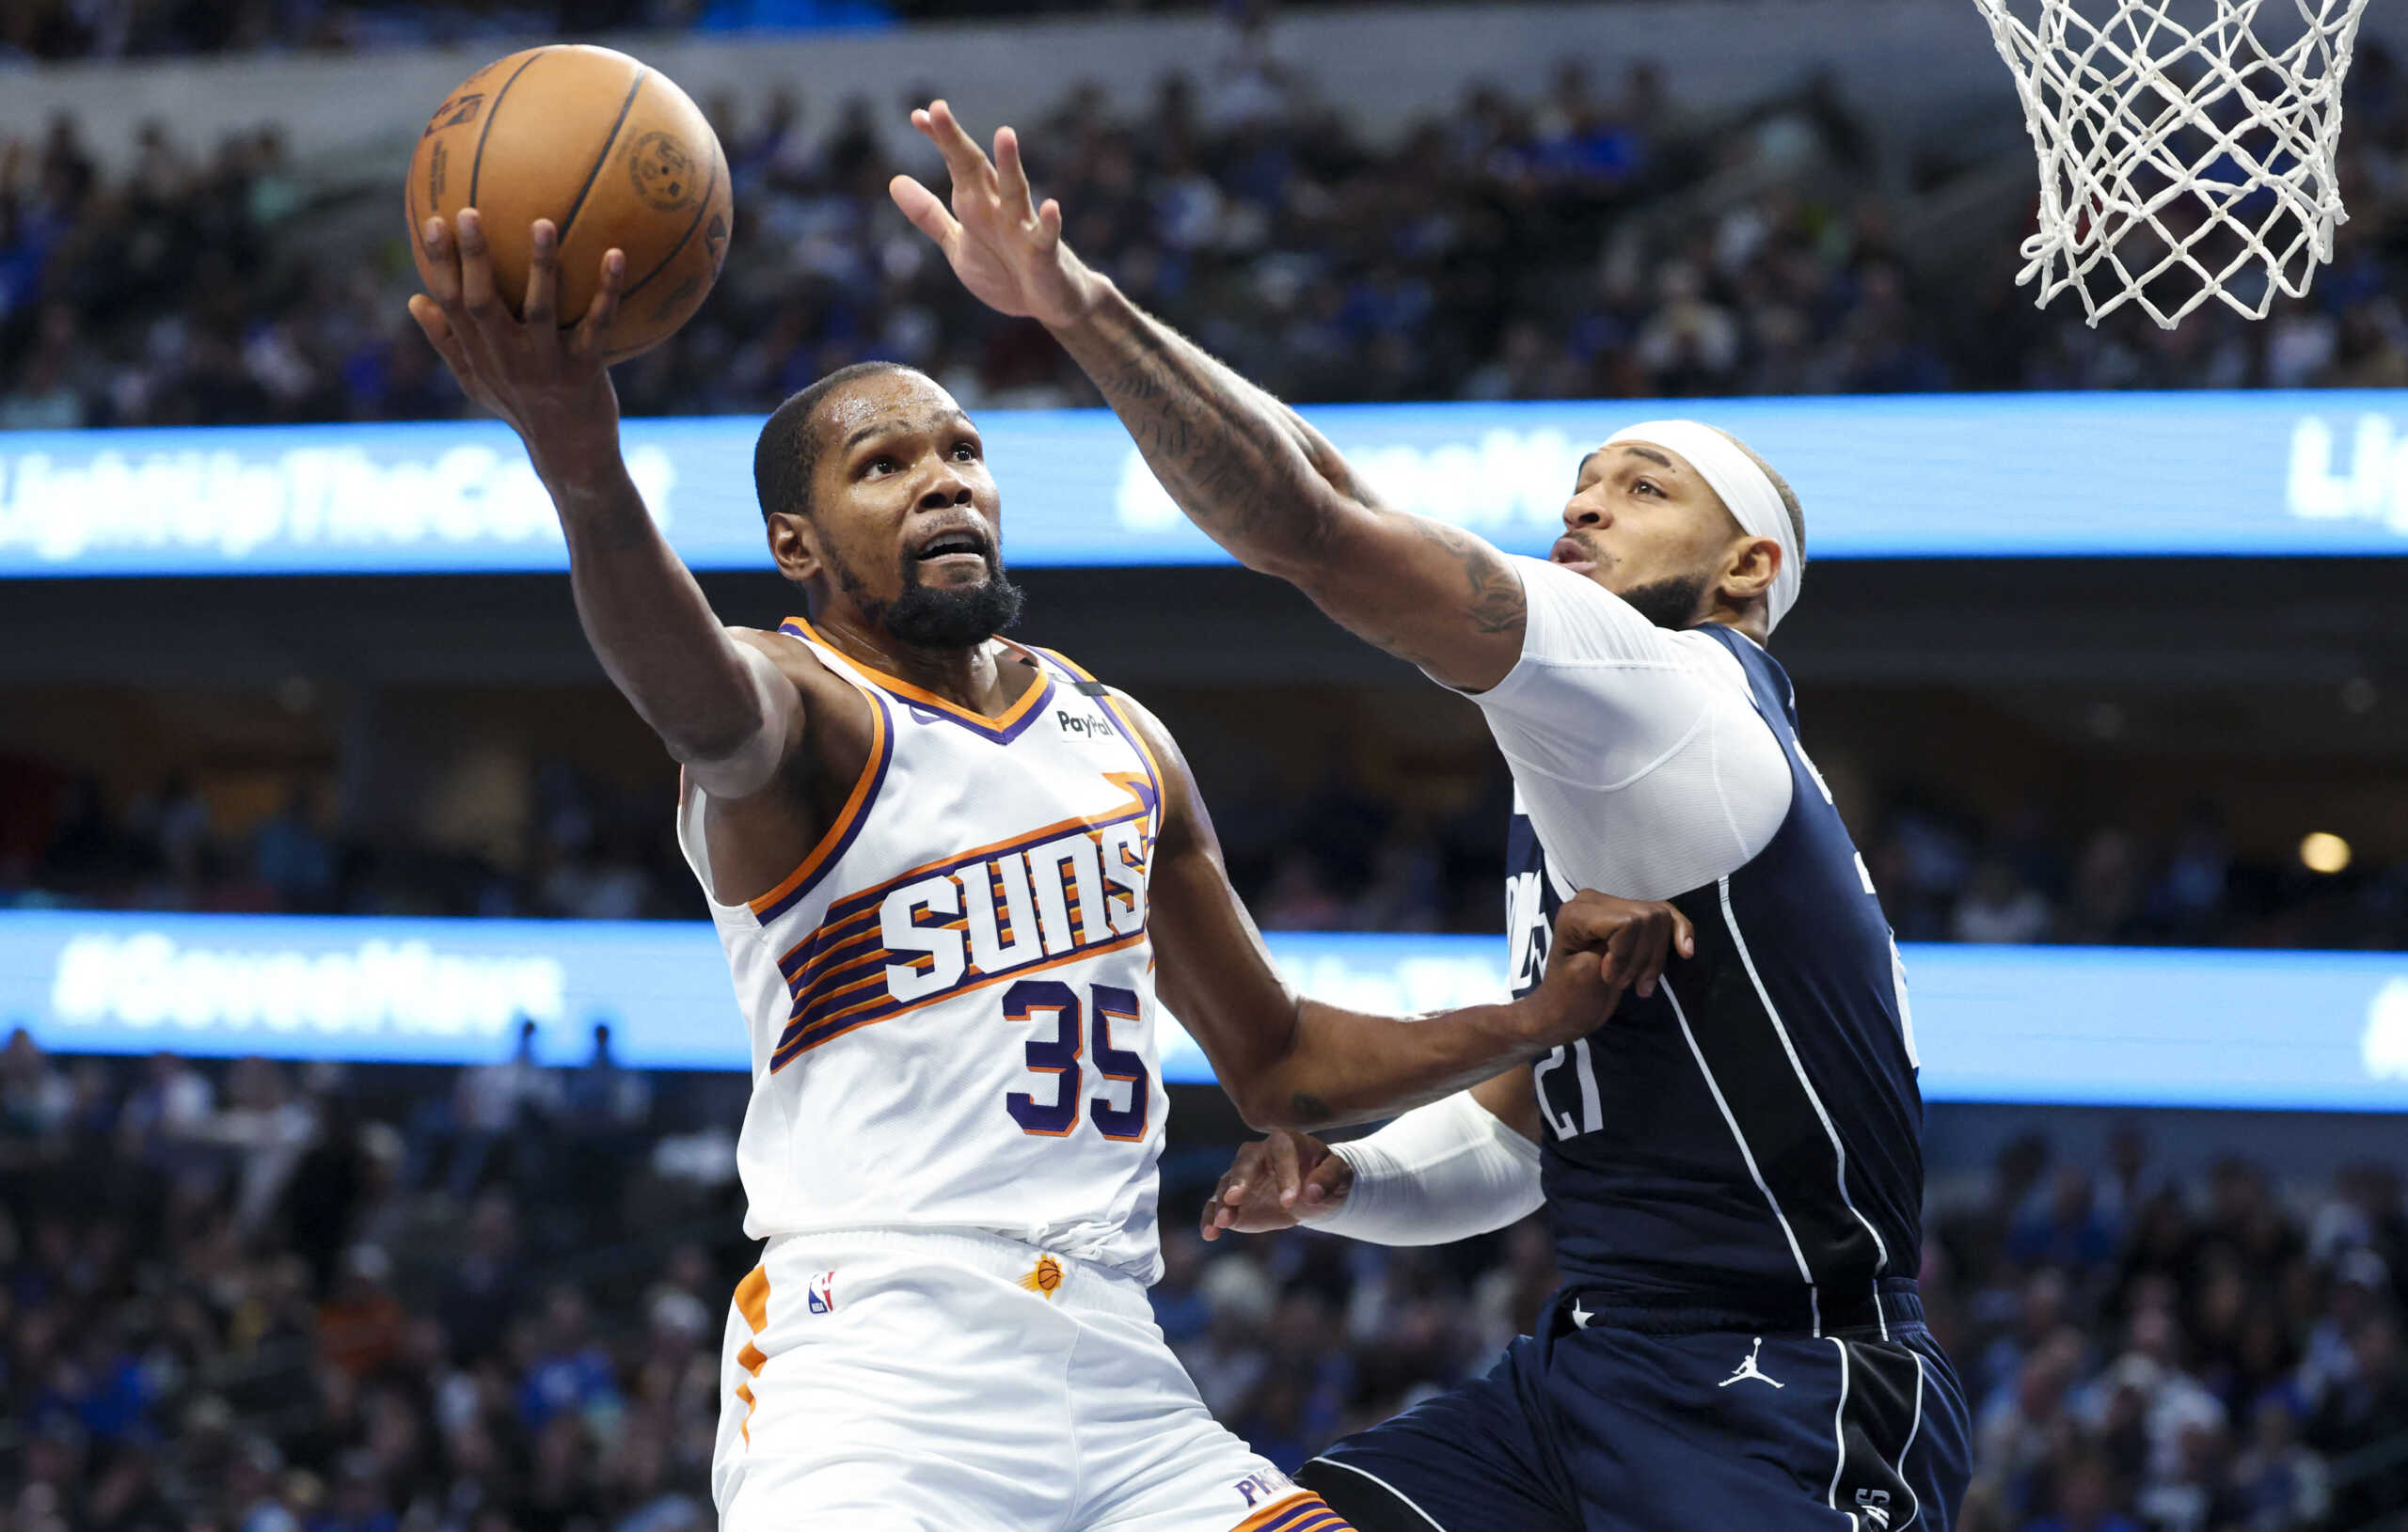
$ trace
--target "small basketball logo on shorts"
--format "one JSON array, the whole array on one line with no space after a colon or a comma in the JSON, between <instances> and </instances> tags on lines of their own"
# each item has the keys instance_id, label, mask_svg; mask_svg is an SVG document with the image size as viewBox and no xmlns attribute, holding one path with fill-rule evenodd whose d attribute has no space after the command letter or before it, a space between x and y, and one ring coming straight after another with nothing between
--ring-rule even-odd
<instances>
[{"instance_id":1,"label":"small basketball logo on shorts","mask_svg":"<svg viewBox=\"0 0 2408 1532\"><path fill-rule=\"evenodd\" d=\"M810 1274L806 1289L808 1313L815 1315L822 1315L832 1312L833 1307L832 1287L833 1271L821 1271Z\"/></svg>"},{"instance_id":2,"label":"small basketball logo on shorts","mask_svg":"<svg viewBox=\"0 0 2408 1532\"><path fill-rule=\"evenodd\" d=\"M1050 1254L1039 1257L1033 1270L1019 1279L1019 1283L1024 1289L1041 1294L1050 1301L1063 1282L1064 1272L1060 1263Z\"/></svg>"}]
</instances>

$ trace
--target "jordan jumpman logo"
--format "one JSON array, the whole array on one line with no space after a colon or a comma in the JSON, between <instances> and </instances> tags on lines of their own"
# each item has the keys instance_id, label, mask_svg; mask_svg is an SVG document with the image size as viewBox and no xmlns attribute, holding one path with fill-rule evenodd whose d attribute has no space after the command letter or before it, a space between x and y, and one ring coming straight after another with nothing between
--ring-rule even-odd
<instances>
[{"instance_id":1,"label":"jordan jumpman logo","mask_svg":"<svg viewBox=\"0 0 2408 1532\"><path fill-rule=\"evenodd\" d=\"M1726 1388L1737 1382L1752 1380L1767 1383L1779 1390L1786 1385L1762 1372L1758 1364L1762 1342L1762 1337L1754 1337L1754 1348L1736 1368L1732 1376L1719 1383L1718 1388Z\"/></svg>"}]
</instances>

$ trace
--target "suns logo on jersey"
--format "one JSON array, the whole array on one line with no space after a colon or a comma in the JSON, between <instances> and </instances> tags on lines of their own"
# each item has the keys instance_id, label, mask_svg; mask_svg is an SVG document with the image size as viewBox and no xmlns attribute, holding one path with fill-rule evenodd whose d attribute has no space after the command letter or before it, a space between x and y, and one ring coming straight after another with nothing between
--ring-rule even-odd
<instances>
[{"instance_id":1,"label":"suns logo on jersey","mask_svg":"<svg viewBox=\"0 0 2408 1532\"><path fill-rule=\"evenodd\" d=\"M1062 1285L1064 1272L1059 1261L1052 1255L1043 1255L1038 1261L1033 1269L1019 1279L1019 1285L1026 1290L1040 1294L1050 1301Z\"/></svg>"},{"instance_id":2,"label":"suns logo on jersey","mask_svg":"<svg viewBox=\"0 0 2408 1532\"><path fill-rule=\"evenodd\" d=\"M772 1071L835 1036L990 984L1134 944L1145 940L1148 868L1160 798L1151 781L1139 773L1109 773L1106 778L1128 796L1128 807L1094 817L1058 823L904 874L832 904L821 926L780 961L796 1006L771 1057Z\"/></svg>"}]
</instances>

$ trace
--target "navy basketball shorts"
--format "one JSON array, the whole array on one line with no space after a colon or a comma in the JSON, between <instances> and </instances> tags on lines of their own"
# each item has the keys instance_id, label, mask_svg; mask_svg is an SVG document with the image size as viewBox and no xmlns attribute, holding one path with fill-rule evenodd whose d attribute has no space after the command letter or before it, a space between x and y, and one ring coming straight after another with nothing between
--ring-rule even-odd
<instances>
[{"instance_id":1,"label":"navy basketball shorts","mask_svg":"<svg viewBox=\"0 0 2408 1532\"><path fill-rule=\"evenodd\" d=\"M1887 1323L1813 1335L1622 1328L1587 1310L1579 1295L1567 1292L1551 1304L1536 1336L1519 1337L1489 1374L1339 1444L1298 1476L1362 1532L1949 1532L1971 1474L1970 1418L1955 1371L1920 1320L1920 1304L1909 1296Z\"/></svg>"}]
</instances>

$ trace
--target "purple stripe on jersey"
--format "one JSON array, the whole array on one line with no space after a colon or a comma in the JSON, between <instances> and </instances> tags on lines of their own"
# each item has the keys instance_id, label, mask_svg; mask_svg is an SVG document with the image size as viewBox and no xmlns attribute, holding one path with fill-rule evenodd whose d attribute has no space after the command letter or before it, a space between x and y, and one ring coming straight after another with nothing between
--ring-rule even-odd
<instances>
[{"instance_id":1,"label":"purple stripe on jersey","mask_svg":"<svg viewBox=\"0 0 2408 1532\"><path fill-rule=\"evenodd\" d=\"M895 726L890 710L886 719L879 755L858 808L833 845L828 848L816 870L770 906L755 912L759 923L765 926L791 909L817 887L841 861L871 818L879 794L891 766L895 748Z\"/></svg>"}]
</instances>

